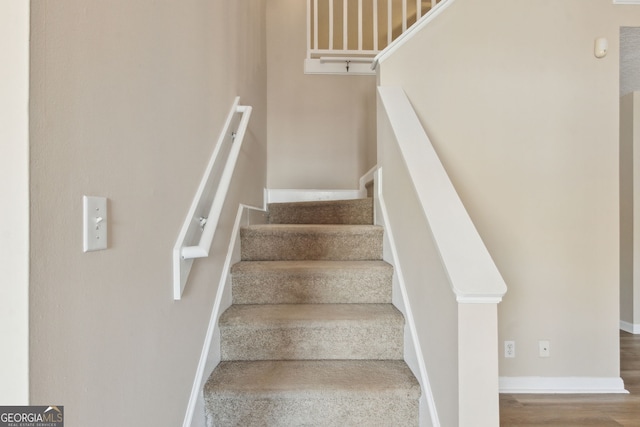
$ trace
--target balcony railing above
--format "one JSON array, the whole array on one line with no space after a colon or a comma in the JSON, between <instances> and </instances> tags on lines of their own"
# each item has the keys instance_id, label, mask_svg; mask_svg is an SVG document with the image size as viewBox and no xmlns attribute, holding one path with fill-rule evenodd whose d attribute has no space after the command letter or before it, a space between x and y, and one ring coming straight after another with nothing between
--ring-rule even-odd
<instances>
[{"instance_id":1,"label":"balcony railing above","mask_svg":"<svg viewBox=\"0 0 640 427\"><path fill-rule=\"evenodd\" d=\"M371 65L375 56L410 27L435 7L438 1L430 0L307 0L307 57L305 61L305 72L310 74L319 73L344 74L372 74Z\"/></svg>"}]
</instances>

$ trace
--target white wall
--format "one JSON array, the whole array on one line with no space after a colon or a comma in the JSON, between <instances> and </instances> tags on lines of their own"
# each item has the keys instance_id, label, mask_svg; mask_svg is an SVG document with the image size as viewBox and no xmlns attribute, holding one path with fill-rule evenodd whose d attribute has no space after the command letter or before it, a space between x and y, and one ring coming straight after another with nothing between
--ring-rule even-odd
<instances>
[{"instance_id":1,"label":"white wall","mask_svg":"<svg viewBox=\"0 0 640 427\"><path fill-rule=\"evenodd\" d=\"M519 377L619 377L619 277L618 96L619 26L640 20L640 8L613 6L609 1L517 2L458 0L400 51L381 65L379 78L382 85L401 85L406 91L464 203L510 289L499 307L499 340L516 340L516 358L501 359L500 376ZM594 38L605 36L609 41L609 55L602 60L593 56ZM538 340L551 340L551 358L538 357Z\"/></svg>"},{"instance_id":2,"label":"white wall","mask_svg":"<svg viewBox=\"0 0 640 427\"><path fill-rule=\"evenodd\" d=\"M266 178L266 107L265 0L159 2L155 0L95 2L60 0L32 2L31 67L31 289L30 297L31 403L66 405L67 424L99 426L128 425L181 426L204 339L238 202L261 205ZM196 261L181 302L172 299L170 253L230 106L237 95L254 110L232 186L209 259ZM81 230L82 194L109 197L109 247L106 251L83 253Z\"/></svg>"},{"instance_id":3,"label":"white wall","mask_svg":"<svg viewBox=\"0 0 640 427\"><path fill-rule=\"evenodd\" d=\"M375 76L303 75L303 62L306 55L306 2L298 0L272 0L267 8L268 78L268 187L276 189L357 189L359 177L375 165Z\"/></svg>"},{"instance_id":4,"label":"white wall","mask_svg":"<svg viewBox=\"0 0 640 427\"><path fill-rule=\"evenodd\" d=\"M29 273L29 157L28 117L29 81L29 1L2 1L0 5L0 57L2 61L0 72L0 269L2 275L0 281L0 335L3 343L0 357L0 405L28 405L29 384L28 305Z\"/></svg>"}]
</instances>

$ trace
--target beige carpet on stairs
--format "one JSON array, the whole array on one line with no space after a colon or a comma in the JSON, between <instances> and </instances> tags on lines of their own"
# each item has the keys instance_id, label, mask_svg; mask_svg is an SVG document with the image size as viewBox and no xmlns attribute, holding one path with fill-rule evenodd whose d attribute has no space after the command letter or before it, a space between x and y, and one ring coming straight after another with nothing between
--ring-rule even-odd
<instances>
[{"instance_id":1,"label":"beige carpet on stairs","mask_svg":"<svg viewBox=\"0 0 640 427\"><path fill-rule=\"evenodd\" d=\"M372 199L355 200L272 204L269 208L269 224L245 227L241 231L241 262L232 267L233 304L219 319L222 361L213 372L204 388L207 426L418 426L419 383L403 360L404 317L391 303L392 267L382 260L383 229L373 225Z\"/></svg>"}]
</instances>

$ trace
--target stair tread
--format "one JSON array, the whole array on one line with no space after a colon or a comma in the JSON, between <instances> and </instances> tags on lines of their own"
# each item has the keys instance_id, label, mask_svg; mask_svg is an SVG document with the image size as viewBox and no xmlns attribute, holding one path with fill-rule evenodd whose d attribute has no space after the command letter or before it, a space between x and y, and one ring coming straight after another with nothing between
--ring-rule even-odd
<instances>
[{"instance_id":1,"label":"stair tread","mask_svg":"<svg viewBox=\"0 0 640 427\"><path fill-rule=\"evenodd\" d=\"M400 360L306 360L268 361L231 361L221 362L215 370L205 386L205 394L214 394L220 398L231 397L264 396L288 398L308 397L310 395L329 398L358 394L384 394L401 398L416 399L420 396L419 384L404 361Z\"/></svg>"},{"instance_id":2,"label":"stair tread","mask_svg":"<svg viewBox=\"0 0 640 427\"><path fill-rule=\"evenodd\" d=\"M383 303L381 304L257 304L233 305L222 314L219 321L221 327L238 325L264 328L308 326L316 325L327 326L338 323L356 322L360 325L367 323L379 324L392 323L404 324L404 316L391 304Z\"/></svg>"},{"instance_id":3,"label":"stair tread","mask_svg":"<svg viewBox=\"0 0 640 427\"><path fill-rule=\"evenodd\" d=\"M363 224L255 224L242 227L240 231L270 234L291 233L326 233L330 234L351 233L355 234L373 232L382 232L383 226Z\"/></svg>"},{"instance_id":4,"label":"stair tread","mask_svg":"<svg viewBox=\"0 0 640 427\"><path fill-rule=\"evenodd\" d=\"M249 273L258 272L263 273L275 273L279 272L286 273L316 273L318 272L338 274L342 273L347 270L363 270L380 269L384 270L393 269L391 265L384 261L380 260L360 260L352 261L330 260L293 260L289 261L242 261L237 263L232 266L232 274Z\"/></svg>"}]
</instances>

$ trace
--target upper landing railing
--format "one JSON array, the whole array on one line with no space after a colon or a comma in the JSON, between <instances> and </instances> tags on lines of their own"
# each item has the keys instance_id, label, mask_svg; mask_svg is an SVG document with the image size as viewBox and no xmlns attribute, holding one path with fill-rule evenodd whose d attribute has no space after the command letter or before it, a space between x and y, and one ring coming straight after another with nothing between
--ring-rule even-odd
<instances>
[{"instance_id":1,"label":"upper landing railing","mask_svg":"<svg viewBox=\"0 0 640 427\"><path fill-rule=\"evenodd\" d=\"M373 58L410 27L436 7L441 0L307 0L307 55L305 66L305 73L329 73L372 74L371 65Z\"/></svg>"}]
</instances>

